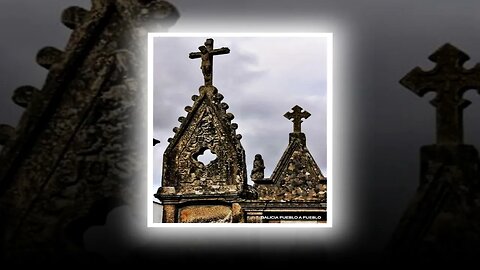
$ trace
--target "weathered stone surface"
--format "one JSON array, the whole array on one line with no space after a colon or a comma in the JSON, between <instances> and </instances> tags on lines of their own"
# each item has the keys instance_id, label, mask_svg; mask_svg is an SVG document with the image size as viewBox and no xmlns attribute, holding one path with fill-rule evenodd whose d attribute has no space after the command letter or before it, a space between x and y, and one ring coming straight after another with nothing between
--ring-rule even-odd
<instances>
[{"instance_id":1,"label":"weathered stone surface","mask_svg":"<svg viewBox=\"0 0 480 270\"><path fill-rule=\"evenodd\" d=\"M64 10L61 16L61 20L64 25L71 29L74 29L78 27L83 23L84 23L88 14L88 10L85 10L84 8L76 6L72 6Z\"/></svg>"},{"instance_id":2,"label":"weathered stone surface","mask_svg":"<svg viewBox=\"0 0 480 270\"><path fill-rule=\"evenodd\" d=\"M144 27L148 28L150 32L159 32L167 30L174 25L179 18L180 15L176 7L167 1L157 0L137 0L138 4L133 1L123 1L122 6L125 6L132 16L135 16L137 21Z\"/></svg>"},{"instance_id":3,"label":"weathered stone surface","mask_svg":"<svg viewBox=\"0 0 480 270\"><path fill-rule=\"evenodd\" d=\"M14 137L15 133L15 128L11 127L13 126L2 124L0 124L0 145L4 145L10 140Z\"/></svg>"},{"instance_id":4,"label":"weathered stone surface","mask_svg":"<svg viewBox=\"0 0 480 270\"><path fill-rule=\"evenodd\" d=\"M227 192L226 185L238 185L238 192L245 178L243 149L234 135L234 131L230 127L220 120L219 114L222 112L210 102L206 95L202 95L198 102L195 105L191 113L187 115L187 120L176 131L175 136L165 152L164 165L164 177L163 175L164 186L178 186L178 192L183 194L192 193L198 194L219 193ZM198 161L197 157L207 150L208 149L218 157L206 166Z\"/></svg>"},{"instance_id":5,"label":"weathered stone surface","mask_svg":"<svg viewBox=\"0 0 480 270\"><path fill-rule=\"evenodd\" d=\"M477 150L473 146L465 145L431 145L422 147L421 152L421 171L420 184L414 197L401 219L391 240L390 248L399 255L425 256L425 259L436 255L462 252L467 255L480 251L480 229L478 225L480 221L480 214L477 210L480 196L480 185L478 184L480 163ZM459 245L451 245L455 242Z\"/></svg>"},{"instance_id":6,"label":"weathered stone surface","mask_svg":"<svg viewBox=\"0 0 480 270\"><path fill-rule=\"evenodd\" d=\"M165 223L174 223L176 222L175 215L176 208L175 205L164 204L163 207L163 216L162 221Z\"/></svg>"},{"instance_id":7,"label":"weathered stone surface","mask_svg":"<svg viewBox=\"0 0 480 270\"><path fill-rule=\"evenodd\" d=\"M259 198L258 192L256 188L248 184L249 185L244 185L244 186L240 194L240 196L242 199L249 200L255 200Z\"/></svg>"},{"instance_id":8,"label":"weathered stone surface","mask_svg":"<svg viewBox=\"0 0 480 270\"><path fill-rule=\"evenodd\" d=\"M36 88L32 86L23 86L18 88L14 91L12 98L12 99L16 104L22 107L26 108L33 98L34 95L39 94L39 90Z\"/></svg>"},{"instance_id":9,"label":"weathered stone surface","mask_svg":"<svg viewBox=\"0 0 480 270\"><path fill-rule=\"evenodd\" d=\"M208 80L199 90L200 95L193 98L194 104L185 108L188 116L179 118L181 123L180 127L174 129L175 135L169 144L164 154L164 158L162 182L162 187L176 187L177 194L192 194L201 195L235 193L239 194L246 183L246 170L244 150L231 123L224 120L227 116L226 108L229 106L217 100L218 91ZM218 54L222 54L227 50L213 50L213 40L208 39L202 49L208 51L206 56L201 53L191 53L190 58L202 57L202 66L206 65L205 61L209 62L206 69L210 69L213 63L211 57ZM218 157L208 164L204 164L197 159L208 149ZM161 199L160 191L156 196ZM211 69L207 75L211 77Z\"/></svg>"},{"instance_id":10,"label":"weathered stone surface","mask_svg":"<svg viewBox=\"0 0 480 270\"><path fill-rule=\"evenodd\" d=\"M242 208L240 204L238 203L233 203L232 206L232 223L243 223L244 221L244 213Z\"/></svg>"},{"instance_id":11,"label":"weathered stone surface","mask_svg":"<svg viewBox=\"0 0 480 270\"><path fill-rule=\"evenodd\" d=\"M19 103L28 106L17 128L15 139L8 142L2 150L0 157L0 210L2 214L2 258L12 261L24 259L26 254L31 262L63 258L76 258L88 260L89 256L83 247L83 234L88 227L103 223L108 212L117 205L136 198L135 182L144 165L143 150L146 144L135 140L136 131L146 129L145 124L136 117L143 107L140 85L145 80L139 60L142 59L146 36L152 24L157 22L148 21L153 13L159 14L158 4L165 6L164 1L150 1L146 4L133 0L121 0L115 1L95 0L83 23L76 26L63 53L48 49L39 54L38 62L49 69L48 77L42 89L34 99L18 98Z\"/></svg>"},{"instance_id":12,"label":"weathered stone surface","mask_svg":"<svg viewBox=\"0 0 480 270\"><path fill-rule=\"evenodd\" d=\"M49 68L55 63L61 60L63 53L62 51L56 48L52 47L46 47L42 49L37 53L37 55L36 60L39 65L47 69L51 69Z\"/></svg>"},{"instance_id":13,"label":"weathered stone surface","mask_svg":"<svg viewBox=\"0 0 480 270\"><path fill-rule=\"evenodd\" d=\"M245 158L244 150L235 131L239 125L230 122L234 115L227 112L228 104L220 102L224 98L212 84L213 55L223 54L229 52L228 48L213 49L213 39L207 39L204 46L200 46L201 53L191 53L189 58L202 58L202 69L205 79L205 84L199 88L199 95L192 95L193 106L185 106L186 116L177 118L181 125L173 129L175 134L173 138L169 139L167 148L164 153L163 164L162 185L155 195L162 203L176 208L178 212L178 222L244 222L243 215L240 205L235 203L241 197L255 198L252 192L248 192ZM200 158L208 150L214 155L213 160L203 163ZM222 205L205 205L205 200L211 200L231 204L232 208ZM188 206L182 207L183 203L189 202ZM163 222L172 222L168 220Z\"/></svg>"},{"instance_id":14,"label":"weathered stone surface","mask_svg":"<svg viewBox=\"0 0 480 270\"><path fill-rule=\"evenodd\" d=\"M302 118L307 118L311 115L306 111L301 112L303 109L297 105L292 108L293 112L287 112L284 116L289 119L293 119L294 126L294 130L289 136L289 144L274 171L270 179L256 178L252 178L259 195L259 200L301 201L315 201L326 202L326 192L327 186L326 179L307 148L305 134L301 132L301 128Z\"/></svg>"},{"instance_id":15,"label":"weathered stone surface","mask_svg":"<svg viewBox=\"0 0 480 270\"><path fill-rule=\"evenodd\" d=\"M306 147L302 145L299 141L293 141L289 146L274 172L272 175L271 183L260 183L255 185L259 193L259 199L264 200L298 201L313 200L317 200L322 202L326 202L326 191L327 187L326 178L322 175L320 170Z\"/></svg>"},{"instance_id":16,"label":"weathered stone surface","mask_svg":"<svg viewBox=\"0 0 480 270\"><path fill-rule=\"evenodd\" d=\"M231 207L220 205L208 206L210 205L201 205L197 206L187 206L179 209L179 222L182 223L231 223L233 220L233 212ZM238 212L238 209L235 210Z\"/></svg>"},{"instance_id":17,"label":"weathered stone surface","mask_svg":"<svg viewBox=\"0 0 480 270\"><path fill-rule=\"evenodd\" d=\"M264 171L265 167L263 159L261 155L260 154L256 154L254 159L252 172L251 173L251 178L253 181L258 180L260 180L264 178Z\"/></svg>"}]
</instances>

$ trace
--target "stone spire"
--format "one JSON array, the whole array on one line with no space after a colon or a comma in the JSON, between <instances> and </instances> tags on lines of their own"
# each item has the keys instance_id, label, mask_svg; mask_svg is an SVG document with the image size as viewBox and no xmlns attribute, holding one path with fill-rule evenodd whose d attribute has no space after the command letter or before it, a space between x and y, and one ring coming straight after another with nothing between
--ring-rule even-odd
<instances>
[{"instance_id":1,"label":"stone spire","mask_svg":"<svg viewBox=\"0 0 480 270\"><path fill-rule=\"evenodd\" d=\"M146 163L143 151L145 145L151 146L151 141L135 139L138 131L146 129L144 121L138 121L136 115L143 115L146 102L140 90L145 80L142 62L147 33L169 28L178 19L179 14L175 7L166 1L156 0L145 1L133 0L94 0L90 9L71 7L62 12L61 20L72 32L65 47L58 49L48 46L38 52L36 60L39 65L47 69L48 74L41 88L22 86L14 91L13 101L25 110L16 128L0 125L0 144L5 143L0 153L0 211L2 215L2 225L0 230L3 261L13 265L24 264L27 257L29 264L51 265L66 262L60 258L68 258L69 262L88 264L98 259L93 260L83 241L84 232L91 226L103 224L111 210L121 204L133 203L135 190L139 180L145 178L141 169Z\"/></svg>"},{"instance_id":2,"label":"stone spire","mask_svg":"<svg viewBox=\"0 0 480 270\"><path fill-rule=\"evenodd\" d=\"M297 105L292 108L292 112L287 112L284 116L288 119L293 119L294 127L294 131L289 134L289 143L285 151L274 170L271 177L266 179L259 177L255 179L252 175L252 179L255 183L259 193L260 200L269 200L280 199L286 201L313 201L326 203L326 179L306 146L306 139L305 134L301 132L301 126L302 120L312 116L309 112L303 110L300 106Z\"/></svg>"},{"instance_id":3,"label":"stone spire","mask_svg":"<svg viewBox=\"0 0 480 270\"><path fill-rule=\"evenodd\" d=\"M202 58L202 68L205 79L205 84L199 88L199 95L192 95L193 105L184 108L188 115L179 117L180 126L173 129L175 136L167 140L169 144L164 152L162 180L162 186L155 195L164 205L164 222L196 222L187 218L188 211L176 216L172 213L183 211L182 203L187 200L193 201L215 199L230 203L234 200L238 199L247 187L247 179L244 150L240 142L242 135L236 134L237 124L232 122L234 115L228 112L229 105L221 100L224 98L212 84L212 56L230 52L227 48L213 50L213 39L207 39L204 46L200 46L201 53L190 53L190 58ZM202 163L199 158L208 150L216 157L207 164Z\"/></svg>"}]
</instances>

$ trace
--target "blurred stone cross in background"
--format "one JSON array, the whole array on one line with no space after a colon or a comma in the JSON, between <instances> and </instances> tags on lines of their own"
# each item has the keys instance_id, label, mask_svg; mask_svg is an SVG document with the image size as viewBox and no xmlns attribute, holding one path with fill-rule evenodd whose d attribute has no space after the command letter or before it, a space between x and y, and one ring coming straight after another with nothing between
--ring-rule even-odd
<instances>
[{"instance_id":1,"label":"blurred stone cross in background","mask_svg":"<svg viewBox=\"0 0 480 270\"><path fill-rule=\"evenodd\" d=\"M447 43L430 56L430 60L437 63L431 71L424 71L417 67L412 70L399 82L421 97L430 90L438 93L432 103L436 108L436 132L437 140L436 144L423 146L421 150L420 183L415 194L400 220L393 234L388 247L392 252L395 258L402 261L413 258L431 262L440 259L451 259L458 255L462 258L477 258L480 251L480 213L477 206L480 201L480 161L478 152L474 146L463 143L463 132L462 111L471 103L461 97L469 89L480 90L480 64L475 65L472 69L464 69L463 64L470 58L463 52Z\"/></svg>"},{"instance_id":2,"label":"blurred stone cross in background","mask_svg":"<svg viewBox=\"0 0 480 270\"><path fill-rule=\"evenodd\" d=\"M437 144L463 144L463 121L462 117L463 109L467 107L471 102L462 98L464 92L470 89L480 90L480 65L478 64L471 69L466 69L462 66L470 57L455 47L447 43L430 56L429 59L437 64L431 71L424 71L418 67L409 72L400 82L403 85L418 95L421 96L430 91L436 92L437 94L435 99L431 101L432 105L436 107Z\"/></svg>"},{"instance_id":3,"label":"blurred stone cross in background","mask_svg":"<svg viewBox=\"0 0 480 270\"><path fill-rule=\"evenodd\" d=\"M205 86L212 85L213 81L213 77L212 73L213 69L213 56L216 55L228 54L230 51L230 49L226 47L223 47L219 49L213 49L213 43L214 43L213 39L209 38L203 45L199 47L200 52L191 52L188 57L191 59L201 58L202 62L201 63L201 67L205 82Z\"/></svg>"}]
</instances>

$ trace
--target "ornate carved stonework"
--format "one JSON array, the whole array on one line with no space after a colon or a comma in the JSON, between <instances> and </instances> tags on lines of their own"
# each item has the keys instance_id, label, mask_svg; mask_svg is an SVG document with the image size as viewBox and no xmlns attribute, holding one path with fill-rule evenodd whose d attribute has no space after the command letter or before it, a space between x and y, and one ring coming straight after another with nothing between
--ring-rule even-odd
<instances>
[{"instance_id":1,"label":"ornate carved stonework","mask_svg":"<svg viewBox=\"0 0 480 270\"><path fill-rule=\"evenodd\" d=\"M272 213L284 214L284 212L320 216L314 222L326 222L326 180L307 148L305 134L301 132L302 119L308 118L310 114L297 105L292 108L293 112L286 112L285 117L294 121L294 131L290 135L289 145L277 166L271 178L265 178L264 171L265 167L262 155L256 154L250 176L255 186L247 185L245 158L244 150L240 142L241 136L236 134L237 124L231 122L233 115L226 112L228 105L222 102L223 97L213 85L213 56L227 54L231 51L225 47L214 49L213 39L207 39L204 46L199 47L200 52L189 53L191 59L201 58L201 69L204 76L204 85L199 88L200 94L192 97L194 105L185 107L188 116L179 118L181 125L173 129L176 135L168 140L169 144L164 153L163 164L162 185L155 195L163 204L163 222L271 222L260 218L264 212L273 217ZM206 151L210 151L217 157L205 165L197 158Z\"/></svg>"},{"instance_id":2,"label":"ornate carved stonework","mask_svg":"<svg viewBox=\"0 0 480 270\"><path fill-rule=\"evenodd\" d=\"M210 194L239 193L246 181L245 153L231 122L232 118L226 111L227 105L221 102L222 97L214 86L201 86L200 95L195 101L191 110L183 120L180 127L174 129L176 132L165 152L164 157L162 187L174 187L177 195L188 194ZM208 149L218 157L208 164L204 164L197 159L199 155L203 154Z\"/></svg>"},{"instance_id":3,"label":"ornate carved stonework","mask_svg":"<svg viewBox=\"0 0 480 270\"><path fill-rule=\"evenodd\" d=\"M162 187L160 187L155 195L163 204L163 222L241 222L244 218L238 218L243 215L237 203L241 198L252 197L247 184L247 179L244 150L240 141L242 135L236 134L237 124L231 122L234 118L233 114L227 112L228 104L222 102L223 97L212 84L212 78L213 56L230 53L228 48L213 49L213 39L207 39L204 46L199 46L200 52L189 53L190 59L202 58L201 68L204 76L204 85L199 88L199 95L192 95L193 105L185 107L188 116L179 118L181 125L173 129L176 135L168 140L169 144L164 153L163 162ZM198 158L207 151L209 151L217 157L207 164L202 163Z\"/></svg>"},{"instance_id":4,"label":"ornate carved stonework","mask_svg":"<svg viewBox=\"0 0 480 270\"><path fill-rule=\"evenodd\" d=\"M306 147L296 139L294 142L290 143L273 174L272 173L271 183L266 183L255 185L259 193L259 200L298 201L313 200L322 202L326 202L326 179L322 174L318 166Z\"/></svg>"},{"instance_id":5,"label":"ornate carved stonework","mask_svg":"<svg viewBox=\"0 0 480 270\"><path fill-rule=\"evenodd\" d=\"M259 200L294 201L313 201L326 202L326 190L327 188L326 179L307 148L305 134L301 132L301 126L302 118L308 118L310 114L297 105L292 108L293 112L287 112L284 116L289 119L293 119L294 125L294 132L290 134L290 141L288 146L276 167L270 179L253 179L259 194Z\"/></svg>"},{"instance_id":6,"label":"ornate carved stonework","mask_svg":"<svg viewBox=\"0 0 480 270\"><path fill-rule=\"evenodd\" d=\"M103 223L109 211L120 204L134 201L138 191L135 187L144 165L143 153L145 144L136 140L137 130L145 130L145 124L136 119L143 107L141 84L147 79L142 76L140 63L144 54L145 41L152 24L158 25L175 23L178 13L172 5L164 1L110 0L93 0L90 11L76 7L67 9L62 15L62 22L73 31L64 51L50 47L40 50L37 56L37 63L48 70L48 76L42 88L22 87L16 90L13 96L14 102L27 109L14 132L0 132L0 143L6 143L0 154L0 182L1 256L12 262L20 262L28 256L29 262L47 262L54 259L58 262L63 258L69 258L69 263L87 262L90 257L83 245L83 234L91 226ZM151 21L160 14L164 15L161 20Z\"/></svg>"}]
</instances>

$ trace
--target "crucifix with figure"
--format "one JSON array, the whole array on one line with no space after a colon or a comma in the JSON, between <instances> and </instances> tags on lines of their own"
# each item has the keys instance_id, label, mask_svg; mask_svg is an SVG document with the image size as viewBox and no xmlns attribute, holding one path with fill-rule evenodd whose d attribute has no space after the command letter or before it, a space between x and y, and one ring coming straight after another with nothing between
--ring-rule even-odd
<instances>
[{"instance_id":1,"label":"crucifix with figure","mask_svg":"<svg viewBox=\"0 0 480 270\"><path fill-rule=\"evenodd\" d=\"M201 68L204 78L205 86L211 86L213 82L213 56L218 55L227 54L230 52L230 48L224 47L217 49L213 49L214 40L210 38L205 41L204 45L199 47L200 52L191 52L188 57L191 59L201 58Z\"/></svg>"},{"instance_id":2,"label":"crucifix with figure","mask_svg":"<svg viewBox=\"0 0 480 270\"><path fill-rule=\"evenodd\" d=\"M436 107L436 128L437 144L463 144L463 121L462 117L463 111L471 102L462 98L465 91L472 89L480 90L480 65L477 65L470 69L464 69L463 64L470 58L466 54L453 46L447 43L440 48L428 58L437 64L431 71L424 71L418 67L409 72L400 82L403 85L421 97L428 92L432 91L437 93L435 99L431 101L432 105Z\"/></svg>"},{"instance_id":3,"label":"crucifix with figure","mask_svg":"<svg viewBox=\"0 0 480 270\"><path fill-rule=\"evenodd\" d=\"M301 123L304 121L301 119L306 119L312 115L307 111L301 111L304 109L297 105L295 105L292 109L293 112L288 112L283 115L288 119L293 120L294 125L294 129L293 132L296 133L301 133Z\"/></svg>"}]
</instances>

